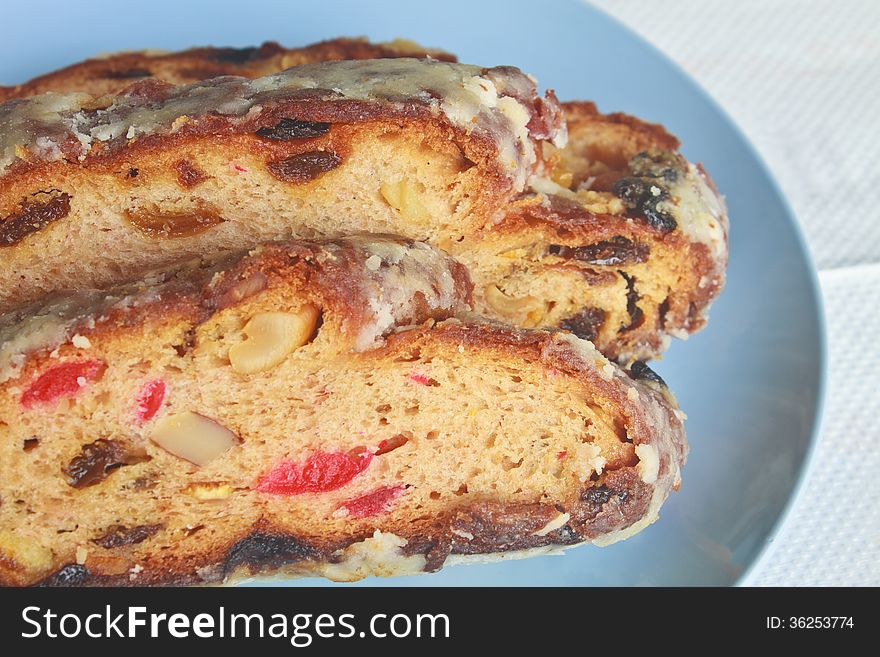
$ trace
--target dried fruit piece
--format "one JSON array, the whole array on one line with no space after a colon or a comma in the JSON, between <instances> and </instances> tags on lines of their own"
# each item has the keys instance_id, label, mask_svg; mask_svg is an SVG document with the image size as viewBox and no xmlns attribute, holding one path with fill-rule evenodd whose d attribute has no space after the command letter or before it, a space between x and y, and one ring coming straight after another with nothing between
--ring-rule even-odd
<instances>
[{"instance_id":1,"label":"dried fruit piece","mask_svg":"<svg viewBox=\"0 0 880 657\"><path fill-rule=\"evenodd\" d=\"M110 549L130 545L141 543L155 534L164 526L161 524L143 525L128 528L120 524L115 524L108 527L104 533L99 537L90 541L106 549Z\"/></svg>"},{"instance_id":2,"label":"dried fruit piece","mask_svg":"<svg viewBox=\"0 0 880 657\"><path fill-rule=\"evenodd\" d=\"M404 485L398 485L394 486L384 486L364 495L348 500L338 507L347 511L349 517L358 518L362 518L374 516L388 511L393 501L401 495L407 487Z\"/></svg>"},{"instance_id":3,"label":"dried fruit piece","mask_svg":"<svg viewBox=\"0 0 880 657\"><path fill-rule=\"evenodd\" d=\"M643 361L634 361L630 367L629 372L631 377L638 380L646 380L660 385L664 387L668 387L665 381L652 369Z\"/></svg>"},{"instance_id":4,"label":"dried fruit piece","mask_svg":"<svg viewBox=\"0 0 880 657\"><path fill-rule=\"evenodd\" d=\"M166 384L160 379L155 379L147 383L143 386L136 399L135 410L135 414L138 421L142 424L153 418L161 406L164 400L166 392Z\"/></svg>"},{"instance_id":5,"label":"dried fruit piece","mask_svg":"<svg viewBox=\"0 0 880 657\"><path fill-rule=\"evenodd\" d=\"M621 333L629 331L639 327L643 324L645 319L643 311L637 304L641 297L635 287L636 281L636 277L627 275L624 271L617 271L625 280L627 287L627 292L626 296L627 304L627 311L630 317L630 324L623 326L617 331Z\"/></svg>"},{"instance_id":6,"label":"dried fruit piece","mask_svg":"<svg viewBox=\"0 0 880 657\"><path fill-rule=\"evenodd\" d=\"M187 486L183 491L201 501L205 501L220 500L228 498L234 490L230 484L221 482L202 482Z\"/></svg>"},{"instance_id":7,"label":"dried fruit piece","mask_svg":"<svg viewBox=\"0 0 880 657\"><path fill-rule=\"evenodd\" d=\"M363 447L344 452L314 452L302 464L294 461L281 461L259 479L256 487L257 491L278 495L296 495L304 493L312 493L325 492L337 489L348 483L367 468L372 460L374 454Z\"/></svg>"},{"instance_id":8,"label":"dried fruit piece","mask_svg":"<svg viewBox=\"0 0 880 657\"><path fill-rule=\"evenodd\" d=\"M628 176L618 179L613 186L613 191L624 203L628 209L645 219L649 225L663 232L669 232L677 228L677 222L672 215L658 207L660 203L669 199L670 195L666 185L667 179L666 168L662 167L656 168L656 175L651 175L655 170L650 165L651 161L649 157L645 159L646 153L632 159L630 165L632 169L642 175Z\"/></svg>"},{"instance_id":9,"label":"dried fruit piece","mask_svg":"<svg viewBox=\"0 0 880 657\"><path fill-rule=\"evenodd\" d=\"M408 221L423 223L431 220L431 216L421 199L422 194L415 184L405 180L383 183L380 187L380 193L388 204L399 211L402 218Z\"/></svg>"},{"instance_id":10,"label":"dried fruit piece","mask_svg":"<svg viewBox=\"0 0 880 657\"><path fill-rule=\"evenodd\" d=\"M289 118L282 118L274 127L264 127L257 130L256 134L261 137L272 140L283 141L318 137L322 136L328 132L330 128L330 123L321 122L305 121Z\"/></svg>"},{"instance_id":11,"label":"dried fruit piece","mask_svg":"<svg viewBox=\"0 0 880 657\"><path fill-rule=\"evenodd\" d=\"M208 177L206 173L190 161L185 159L181 159L176 162L173 167L177 175L177 180L180 185L187 189L191 188L206 180Z\"/></svg>"},{"instance_id":12,"label":"dried fruit piece","mask_svg":"<svg viewBox=\"0 0 880 657\"><path fill-rule=\"evenodd\" d=\"M79 455L73 458L63 469L68 484L78 489L94 485L104 480L115 470L123 466L149 461L150 457L143 451L123 442L109 439L99 439L82 447Z\"/></svg>"},{"instance_id":13,"label":"dried fruit piece","mask_svg":"<svg viewBox=\"0 0 880 657\"><path fill-rule=\"evenodd\" d=\"M605 310L601 308L586 308L573 316L565 319L560 322L561 328L570 331L580 338L591 341L595 341L599 335L607 314Z\"/></svg>"},{"instance_id":14,"label":"dried fruit piece","mask_svg":"<svg viewBox=\"0 0 880 657\"><path fill-rule=\"evenodd\" d=\"M244 327L243 332L246 338L243 342L230 347L228 354L232 368L237 372L244 374L252 374L270 369L281 363L292 351L308 342L315 330L319 313L319 309L311 305L305 305L297 313L281 312L271 312L261 313L252 317Z\"/></svg>"},{"instance_id":15,"label":"dried fruit piece","mask_svg":"<svg viewBox=\"0 0 880 657\"><path fill-rule=\"evenodd\" d=\"M270 162L266 165L271 174L280 180L287 182L306 183L315 179L338 166L342 160L336 153L324 151L310 151L281 160Z\"/></svg>"},{"instance_id":16,"label":"dried fruit piece","mask_svg":"<svg viewBox=\"0 0 880 657\"><path fill-rule=\"evenodd\" d=\"M37 404L51 403L61 398L75 396L86 384L101 379L107 365L101 360L92 360L67 362L50 368L32 382L22 395L21 400L22 407L29 408Z\"/></svg>"},{"instance_id":17,"label":"dried fruit piece","mask_svg":"<svg viewBox=\"0 0 880 657\"><path fill-rule=\"evenodd\" d=\"M135 210L126 210L124 213L127 220L144 235L151 238L165 238L170 239L188 237L198 235L225 221L217 212L206 208L195 208L189 211L171 212L145 209Z\"/></svg>"},{"instance_id":18,"label":"dried fruit piece","mask_svg":"<svg viewBox=\"0 0 880 657\"><path fill-rule=\"evenodd\" d=\"M552 255L575 260L599 266L612 266L642 263L647 261L650 251L647 245L635 242L622 236L616 236L608 240L604 240L590 245L573 247L561 245L549 245L548 252Z\"/></svg>"},{"instance_id":19,"label":"dried fruit piece","mask_svg":"<svg viewBox=\"0 0 880 657\"><path fill-rule=\"evenodd\" d=\"M186 411L167 416L158 422L150 437L153 442L172 454L200 466L207 464L240 442L236 434L214 420L198 413Z\"/></svg>"},{"instance_id":20,"label":"dried fruit piece","mask_svg":"<svg viewBox=\"0 0 880 657\"><path fill-rule=\"evenodd\" d=\"M397 434L396 435L384 440L380 442L374 455L379 456L385 454L405 445L409 439L405 434Z\"/></svg>"},{"instance_id":21,"label":"dried fruit piece","mask_svg":"<svg viewBox=\"0 0 880 657\"><path fill-rule=\"evenodd\" d=\"M29 235L40 230L49 224L64 217L69 213L71 196L65 193L58 193L44 203L26 200L22 201L20 212L9 215L0 221L0 248L13 245L19 242Z\"/></svg>"}]
</instances>

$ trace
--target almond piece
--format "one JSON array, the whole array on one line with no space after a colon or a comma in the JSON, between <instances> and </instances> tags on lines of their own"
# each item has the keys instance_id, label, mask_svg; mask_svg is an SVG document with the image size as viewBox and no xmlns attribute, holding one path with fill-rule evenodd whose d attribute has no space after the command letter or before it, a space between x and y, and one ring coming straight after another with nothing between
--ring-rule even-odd
<instances>
[{"instance_id":1,"label":"almond piece","mask_svg":"<svg viewBox=\"0 0 880 657\"><path fill-rule=\"evenodd\" d=\"M541 300L530 295L522 297L510 297L493 284L484 287L484 296L489 306L502 315L528 327L537 326L542 320L546 312L546 304Z\"/></svg>"},{"instance_id":2,"label":"almond piece","mask_svg":"<svg viewBox=\"0 0 880 657\"><path fill-rule=\"evenodd\" d=\"M389 205L399 211L403 219L418 223L425 223L432 217L420 198L424 191L420 192L415 183L402 180L400 181L383 183L380 187L380 193Z\"/></svg>"},{"instance_id":3,"label":"almond piece","mask_svg":"<svg viewBox=\"0 0 880 657\"><path fill-rule=\"evenodd\" d=\"M252 317L244 327L243 332L247 339L229 348L228 356L233 369L240 374L252 374L270 369L278 365L295 349L307 343L314 332L320 310L314 306L306 305L296 313L278 312L261 313Z\"/></svg>"},{"instance_id":4,"label":"almond piece","mask_svg":"<svg viewBox=\"0 0 880 657\"><path fill-rule=\"evenodd\" d=\"M201 466L206 464L240 442L235 433L208 417L190 411L167 416L158 422L151 436L152 441L173 455Z\"/></svg>"}]
</instances>

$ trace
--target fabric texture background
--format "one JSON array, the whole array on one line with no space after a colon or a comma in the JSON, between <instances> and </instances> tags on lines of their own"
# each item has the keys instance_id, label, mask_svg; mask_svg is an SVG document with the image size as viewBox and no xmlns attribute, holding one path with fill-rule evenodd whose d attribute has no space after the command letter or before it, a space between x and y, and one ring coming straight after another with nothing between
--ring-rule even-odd
<instances>
[{"instance_id":1,"label":"fabric texture background","mask_svg":"<svg viewBox=\"0 0 880 657\"><path fill-rule=\"evenodd\" d=\"M804 232L819 275L827 321L829 375L820 443L806 485L772 546L745 583L755 585L880 585L880 352L880 119L880 3L875 0L739 0L592 0L594 4L638 32L686 70L724 107L762 155L783 189Z\"/></svg>"}]
</instances>

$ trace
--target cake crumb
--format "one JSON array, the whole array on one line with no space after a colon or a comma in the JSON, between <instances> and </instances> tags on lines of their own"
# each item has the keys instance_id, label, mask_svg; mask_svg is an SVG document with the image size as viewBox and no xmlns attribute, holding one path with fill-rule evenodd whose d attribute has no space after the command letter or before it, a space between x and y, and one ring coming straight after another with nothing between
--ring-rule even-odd
<instances>
[{"instance_id":1,"label":"cake crumb","mask_svg":"<svg viewBox=\"0 0 880 657\"><path fill-rule=\"evenodd\" d=\"M79 334L73 336L71 341L74 346L81 349L87 349L91 347L91 343L88 338Z\"/></svg>"}]
</instances>

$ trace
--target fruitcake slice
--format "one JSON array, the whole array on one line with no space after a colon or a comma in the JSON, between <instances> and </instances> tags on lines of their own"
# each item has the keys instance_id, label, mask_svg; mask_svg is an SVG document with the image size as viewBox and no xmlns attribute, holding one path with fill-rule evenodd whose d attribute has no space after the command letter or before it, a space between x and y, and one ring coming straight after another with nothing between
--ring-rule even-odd
<instances>
[{"instance_id":1,"label":"fruitcake slice","mask_svg":"<svg viewBox=\"0 0 880 657\"><path fill-rule=\"evenodd\" d=\"M402 58L332 62L296 67L262 78L223 77L178 88L152 79L135 84L117 96L96 99L85 96L47 94L0 104L0 307L30 300L57 289L105 286L133 278L145 268L159 268L192 253L215 253L288 237L340 236L358 231L389 232L451 248L478 231L489 230L507 203L525 191L529 179L540 169L543 142L563 143L565 132L555 97L538 95L533 79L513 68L484 68L437 61Z\"/></svg>"},{"instance_id":2,"label":"fruitcake slice","mask_svg":"<svg viewBox=\"0 0 880 657\"><path fill-rule=\"evenodd\" d=\"M328 242L281 242L213 263L195 263L128 288L56 299L3 318L4 383L0 384L0 584L152 584L222 582L242 575L276 572L341 580L435 571L444 564L619 540L650 524L678 478L687 451L680 411L659 380L641 365L624 371L574 335L515 329L467 317L470 287L465 269L433 248L417 242L364 237Z\"/></svg>"}]
</instances>

